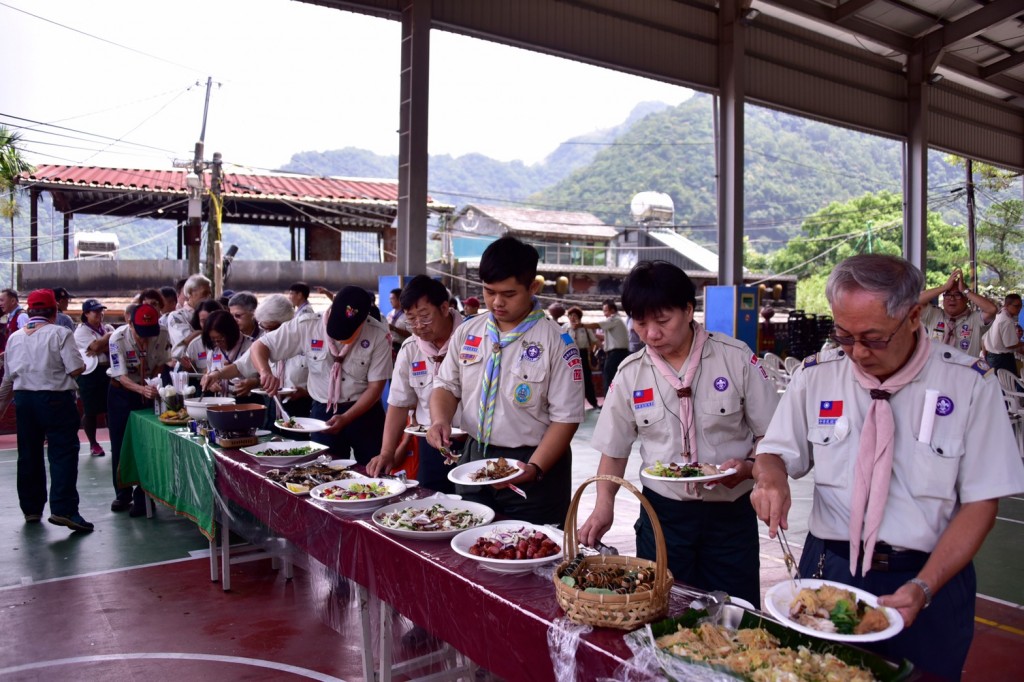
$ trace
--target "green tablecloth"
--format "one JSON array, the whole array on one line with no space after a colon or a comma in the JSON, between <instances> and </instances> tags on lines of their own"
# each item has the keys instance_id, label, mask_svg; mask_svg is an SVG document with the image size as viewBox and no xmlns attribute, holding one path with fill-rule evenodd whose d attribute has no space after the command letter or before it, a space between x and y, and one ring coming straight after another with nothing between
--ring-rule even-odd
<instances>
[{"instance_id":1,"label":"green tablecloth","mask_svg":"<svg viewBox=\"0 0 1024 682\"><path fill-rule=\"evenodd\" d=\"M170 427L161 423L151 411L137 410L130 415L121 451L118 475L124 485L140 485L150 496L196 523L203 535L212 541L215 536L215 467L213 458L204 445L197 444L187 437L171 432L182 427Z\"/></svg>"}]
</instances>

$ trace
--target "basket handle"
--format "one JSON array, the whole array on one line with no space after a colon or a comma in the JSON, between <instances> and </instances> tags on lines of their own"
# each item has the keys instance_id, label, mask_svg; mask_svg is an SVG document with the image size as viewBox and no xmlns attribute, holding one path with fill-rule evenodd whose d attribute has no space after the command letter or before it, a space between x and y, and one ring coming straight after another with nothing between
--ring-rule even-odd
<instances>
[{"instance_id":1,"label":"basket handle","mask_svg":"<svg viewBox=\"0 0 1024 682\"><path fill-rule=\"evenodd\" d=\"M658 584L665 580L667 572L667 550L663 533L659 519L650 504L642 494L633 484L626 480L613 475L597 475L585 480L575 492L567 513L564 528L563 557L565 561L570 561L575 558L579 544L577 533L577 512L584 489L592 483L600 481L608 481L619 485L627 489L639 500L651 520L655 541L655 562L656 580Z\"/></svg>"}]
</instances>

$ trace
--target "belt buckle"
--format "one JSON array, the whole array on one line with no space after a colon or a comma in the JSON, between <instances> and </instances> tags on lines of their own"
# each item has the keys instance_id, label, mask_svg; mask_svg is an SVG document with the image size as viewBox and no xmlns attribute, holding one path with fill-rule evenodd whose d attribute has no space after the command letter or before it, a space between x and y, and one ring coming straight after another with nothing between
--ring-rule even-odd
<instances>
[{"instance_id":1,"label":"belt buckle","mask_svg":"<svg viewBox=\"0 0 1024 682\"><path fill-rule=\"evenodd\" d=\"M871 566L872 570L876 570L884 572L889 571L890 561L890 554L886 553L876 553L873 554Z\"/></svg>"}]
</instances>

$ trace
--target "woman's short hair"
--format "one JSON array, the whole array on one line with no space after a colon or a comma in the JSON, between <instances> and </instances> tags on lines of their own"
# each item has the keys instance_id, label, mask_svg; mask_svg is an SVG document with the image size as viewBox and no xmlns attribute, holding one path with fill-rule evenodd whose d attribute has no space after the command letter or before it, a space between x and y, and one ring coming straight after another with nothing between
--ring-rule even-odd
<instances>
[{"instance_id":1,"label":"woman's short hair","mask_svg":"<svg viewBox=\"0 0 1024 682\"><path fill-rule=\"evenodd\" d=\"M212 283L208 278L200 274L194 274L187 278L183 287L183 291L186 296L190 296L197 289L204 287L208 289L212 292Z\"/></svg>"},{"instance_id":2,"label":"woman's short hair","mask_svg":"<svg viewBox=\"0 0 1024 682\"><path fill-rule=\"evenodd\" d=\"M282 324L291 320L294 316L294 307L286 295L282 294L272 294L264 299L257 307L254 315L256 320L260 323L278 322Z\"/></svg>"},{"instance_id":3,"label":"woman's short hair","mask_svg":"<svg viewBox=\"0 0 1024 682\"><path fill-rule=\"evenodd\" d=\"M211 349L215 347L210 337L212 332L215 331L219 333L224 337L227 348L234 348L238 343L241 337L241 332L237 322L230 313L221 309L211 312L207 319L202 331L202 342L204 346Z\"/></svg>"},{"instance_id":4,"label":"woman's short hair","mask_svg":"<svg viewBox=\"0 0 1024 682\"><path fill-rule=\"evenodd\" d=\"M583 313L582 309L577 306L573 306L566 311L566 315L570 317L575 316L582 320Z\"/></svg>"},{"instance_id":5,"label":"woman's short hair","mask_svg":"<svg viewBox=\"0 0 1024 682\"><path fill-rule=\"evenodd\" d=\"M636 320L642 320L649 314L674 308L685 310L691 306L696 307L696 288L692 281L681 268L667 261L641 261L631 271L627 277L623 286L622 305L627 315Z\"/></svg>"}]
</instances>

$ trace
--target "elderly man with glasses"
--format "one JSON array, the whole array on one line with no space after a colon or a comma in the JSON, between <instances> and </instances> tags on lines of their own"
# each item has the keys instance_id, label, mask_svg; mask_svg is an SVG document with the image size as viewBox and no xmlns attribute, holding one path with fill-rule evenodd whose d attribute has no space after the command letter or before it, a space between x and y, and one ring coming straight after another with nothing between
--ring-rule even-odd
<instances>
[{"instance_id":1,"label":"elderly man with glasses","mask_svg":"<svg viewBox=\"0 0 1024 682\"><path fill-rule=\"evenodd\" d=\"M944 284L921 292L918 301L924 307L922 311L922 322L932 339L953 347L975 358L980 357L982 350L982 337L992 323L997 313L997 306L987 298L971 291L965 284L961 269L955 269ZM941 308L930 303L942 294Z\"/></svg>"},{"instance_id":2,"label":"elderly man with glasses","mask_svg":"<svg viewBox=\"0 0 1024 682\"><path fill-rule=\"evenodd\" d=\"M787 475L798 479L814 469L814 496L800 568L802 577L820 577L855 586L880 597L880 602L899 611L907 627L894 638L866 646L887 656L910 659L917 667L946 679L959 679L973 637L976 581L972 560L995 521L999 498L1024 492L1024 472L998 384L988 364L932 340L921 321L922 272L902 258L861 254L840 263L830 276L825 291L835 319L833 338L840 347L808 358L796 372L757 450L752 503L773 537L787 527L791 500Z\"/></svg>"}]
</instances>

